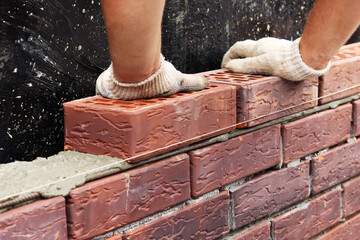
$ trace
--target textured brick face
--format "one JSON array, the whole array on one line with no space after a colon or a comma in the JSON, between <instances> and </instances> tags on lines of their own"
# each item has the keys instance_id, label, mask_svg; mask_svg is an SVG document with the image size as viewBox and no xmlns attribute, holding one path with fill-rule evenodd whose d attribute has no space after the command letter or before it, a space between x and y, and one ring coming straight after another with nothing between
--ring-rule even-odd
<instances>
[{"instance_id":1,"label":"textured brick face","mask_svg":"<svg viewBox=\"0 0 360 240\"><path fill-rule=\"evenodd\" d=\"M251 227L240 234L236 235L229 239L230 240L270 240L270 222L267 221L263 221L256 225Z\"/></svg>"},{"instance_id":2,"label":"textured brick face","mask_svg":"<svg viewBox=\"0 0 360 240\"><path fill-rule=\"evenodd\" d=\"M359 239L360 235L360 214L358 214L345 222L336 227L318 239L319 240L355 240Z\"/></svg>"},{"instance_id":3,"label":"textured brick face","mask_svg":"<svg viewBox=\"0 0 360 240\"><path fill-rule=\"evenodd\" d=\"M355 136L359 136L360 134L360 100L353 102L353 120L354 130L354 134Z\"/></svg>"},{"instance_id":4,"label":"textured brick face","mask_svg":"<svg viewBox=\"0 0 360 240\"><path fill-rule=\"evenodd\" d=\"M85 239L102 234L109 231L125 225L184 201L190 198L189 169L189 160L187 154L183 154L176 157L171 158L123 173L85 184L85 185L71 191L67 203L67 210L69 233L70 239Z\"/></svg>"},{"instance_id":5,"label":"textured brick face","mask_svg":"<svg viewBox=\"0 0 360 240\"><path fill-rule=\"evenodd\" d=\"M309 154L330 146L334 145L343 141L350 137L351 120L352 108L351 104L345 104L335 109L324 111L296 121L285 124L282 129L284 153L284 162L286 163Z\"/></svg>"},{"instance_id":6,"label":"textured brick face","mask_svg":"<svg viewBox=\"0 0 360 240\"><path fill-rule=\"evenodd\" d=\"M359 44L355 44L341 49L338 54L336 54L332 60L331 68L325 75L320 78L319 85L319 93L320 97L331 95L320 99L320 103L322 104L333 100L338 99L358 93L360 90L360 86L355 86L360 84L360 57ZM341 90L346 90L341 92L335 93Z\"/></svg>"},{"instance_id":7,"label":"textured brick face","mask_svg":"<svg viewBox=\"0 0 360 240\"><path fill-rule=\"evenodd\" d=\"M323 154L313 158L312 165L312 193L315 194L339 183L355 175L360 174L360 140L357 140L356 142L343 145L335 148Z\"/></svg>"},{"instance_id":8,"label":"textured brick face","mask_svg":"<svg viewBox=\"0 0 360 240\"><path fill-rule=\"evenodd\" d=\"M235 138L229 140L225 142L216 144L200 149L193 151L189 153L191 161L191 176L192 196L197 197L205 193L257 172L267 169L280 163L280 126L277 125L269 127Z\"/></svg>"},{"instance_id":9,"label":"textured brick face","mask_svg":"<svg viewBox=\"0 0 360 240\"><path fill-rule=\"evenodd\" d=\"M330 227L339 222L341 209L340 204L340 200L341 190L335 189L312 200L304 207L290 211L274 218L273 225L273 232L275 239L308 239L313 236Z\"/></svg>"},{"instance_id":10,"label":"textured brick face","mask_svg":"<svg viewBox=\"0 0 360 240\"><path fill-rule=\"evenodd\" d=\"M74 101L64 104L65 120L65 150L74 149L78 151L124 158L135 157L130 161L134 162L201 140L201 138L189 139L214 131L218 131L212 134L217 135L231 130L236 127L222 129L235 124L236 120L236 105L235 88L231 86L213 85L200 92L179 93L167 98L157 98L144 100L124 101L107 99L97 96Z\"/></svg>"},{"instance_id":11,"label":"textured brick face","mask_svg":"<svg viewBox=\"0 0 360 240\"><path fill-rule=\"evenodd\" d=\"M145 239L149 240L168 239L215 239L225 234L229 231L228 222L229 198L228 192L222 192L222 193L198 203L186 207L168 216L163 217L140 227L129 232L125 233L125 239L137 240L141 240Z\"/></svg>"},{"instance_id":12,"label":"textured brick face","mask_svg":"<svg viewBox=\"0 0 360 240\"><path fill-rule=\"evenodd\" d=\"M343 184L343 201L344 217L347 217L352 214L360 210L360 176L356 178L351 180Z\"/></svg>"},{"instance_id":13,"label":"textured brick face","mask_svg":"<svg viewBox=\"0 0 360 240\"><path fill-rule=\"evenodd\" d=\"M309 191L309 162L305 162L300 165L271 172L271 173L263 175L242 185L234 190L232 195L234 207L234 213L235 227L238 228L246 225L254 221L270 214L306 198Z\"/></svg>"},{"instance_id":14,"label":"textured brick face","mask_svg":"<svg viewBox=\"0 0 360 240\"><path fill-rule=\"evenodd\" d=\"M0 239L9 240L21 240L56 239L67 240L66 214L65 211L65 201L63 197L58 197L50 199L37 201L24 206L19 207L0 214Z\"/></svg>"},{"instance_id":15,"label":"textured brick face","mask_svg":"<svg viewBox=\"0 0 360 240\"><path fill-rule=\"evenodd\" d=\"M318 79L311 79L299 82L293 82L284 80L278 77L255 75L248 75L231 73L226 70L211 71L213 72L204 73L212 82L217 83L233 85L237 87L237 122L242 122L261 117L261 118L241 124L237 127L247 127L266 122L278 118L313 107L317 105L318 87ZM263 117L263 116L268 115L270 116ZM292 107L298 105L298 107Z\"/></svg>"}]
</instances>

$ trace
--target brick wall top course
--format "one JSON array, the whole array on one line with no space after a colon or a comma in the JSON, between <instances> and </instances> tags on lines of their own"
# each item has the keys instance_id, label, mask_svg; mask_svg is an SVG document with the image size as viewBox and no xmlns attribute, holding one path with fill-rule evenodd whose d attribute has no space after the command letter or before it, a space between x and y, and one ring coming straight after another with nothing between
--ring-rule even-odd
<instances>
[{"instance_id":1,"label":"brick wall top course","mask_svg":"<svg viewBox=\"0 0 360 240\"><path fill-rule=\"evenodd\" d=\"M278 77L271 76L253 75L240 74L232 73L224 69L220 69L220 70L204 73L212 82L236 86L237 90L237 123L248 121L245 123L238 125L238 128L249 127L275 119L316 106L317 105L318 89L318 79L316 78L298 82L287 81Z\"/></svg>"},{"instance_id":2,"label":"brick wall top course","mask_svg":"<svg viewBox=\"0 0 360 240\"><path fill-rule=\"evenodd\" d=\"M341 48L339 52L333 57L332 61L331 68L324 76L320 77L319 84L319 97L323 97L320 101L321 104L337 99L338 99L358 93L360 90L360 43L356 43ZM324 97L324 96L330 95L328 97Z\"/></svg>"},{"instance_id":3,"label":"brick wall top course","mask_svg":"<svg viewBox=\"0 0 360 240\"><path fill-rule=\"evenodd\" d=\"M235 87L214 84L201 91L175 94L167 98L159 98L125 101L108 99L98 96L73 101L64 104L65 124L65 150L76 150L82 152L125 158L132 158L130 162L136 162L206 138L224 133L235 129L236 115L236 98ZM206 137L198 137L206 133Z\"/></svg>"}]
</instances>

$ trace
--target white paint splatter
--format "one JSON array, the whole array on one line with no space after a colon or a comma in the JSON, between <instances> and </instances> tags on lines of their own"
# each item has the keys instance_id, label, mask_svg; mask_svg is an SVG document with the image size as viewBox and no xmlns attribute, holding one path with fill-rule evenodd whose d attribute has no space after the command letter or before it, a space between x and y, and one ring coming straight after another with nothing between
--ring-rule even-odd
<instances>
[{"instance_id":1,"label":"white paint splatter","mask_svg":"<svg viewBox=\"0 0 360 240\"><path fill-rule=\"evenodd\" d=\"M10 138L14 138L13 137L8 131L7 134L8 134Z\"/></svg>"}]
</instances>

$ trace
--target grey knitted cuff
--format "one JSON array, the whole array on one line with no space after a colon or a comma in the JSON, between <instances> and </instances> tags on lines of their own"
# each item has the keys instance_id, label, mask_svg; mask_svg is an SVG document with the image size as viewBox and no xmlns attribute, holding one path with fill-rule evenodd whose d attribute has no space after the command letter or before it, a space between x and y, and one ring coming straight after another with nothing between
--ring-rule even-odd
<instances>
[{"instance_id":1,"label":"grey knitted cuff","mask_svg":"<svg viewBox=\"0 0 360 240\"><path fill-rule=\"evenodd\" d=\"M299 81L307 79L314 77L317 77L323 75L329 70L331 66L331 62L329 60L329 62L325 68L321 70L316 70L310 67L303 62L299 48L299 46L301 38L299 38L295 40L291 46L288 57L294 67L293 71L297 73L296 74L297 78L295 79L290 76L286 79L293 81Z\"/></svg>"}]
</instances>

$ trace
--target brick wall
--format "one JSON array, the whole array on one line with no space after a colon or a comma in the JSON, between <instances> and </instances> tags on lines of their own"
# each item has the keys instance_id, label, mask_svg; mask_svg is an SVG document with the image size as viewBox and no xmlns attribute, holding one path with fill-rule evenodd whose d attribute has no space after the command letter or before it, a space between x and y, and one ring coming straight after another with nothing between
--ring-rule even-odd
<instances>
[{"instance_id":1,"label":"brick wall","mask_svg":"<svg viewBox=\"0 0 360 240\"><path fill-rule=\"evenodd\" d=\"M331 71L318 79L312 79L299 83L291 83L275 77L253 76L229 73L223 70L203 73L216 83L204 91L177 94L167 99L136 100L130 103L93 97L64 104L66 119L66 149L126 158L132 163L224 133L229 133L223 142L214 143L194 149L184 147L182 152L150 163L87 183L74 189L66 196L37 201L0 213L0 239L232 239L358 239L360 232L360 138L360 103L359 96L360 72L359 67L360 43L342 48L335 58Z\"/></svg>"}]
</instances>

